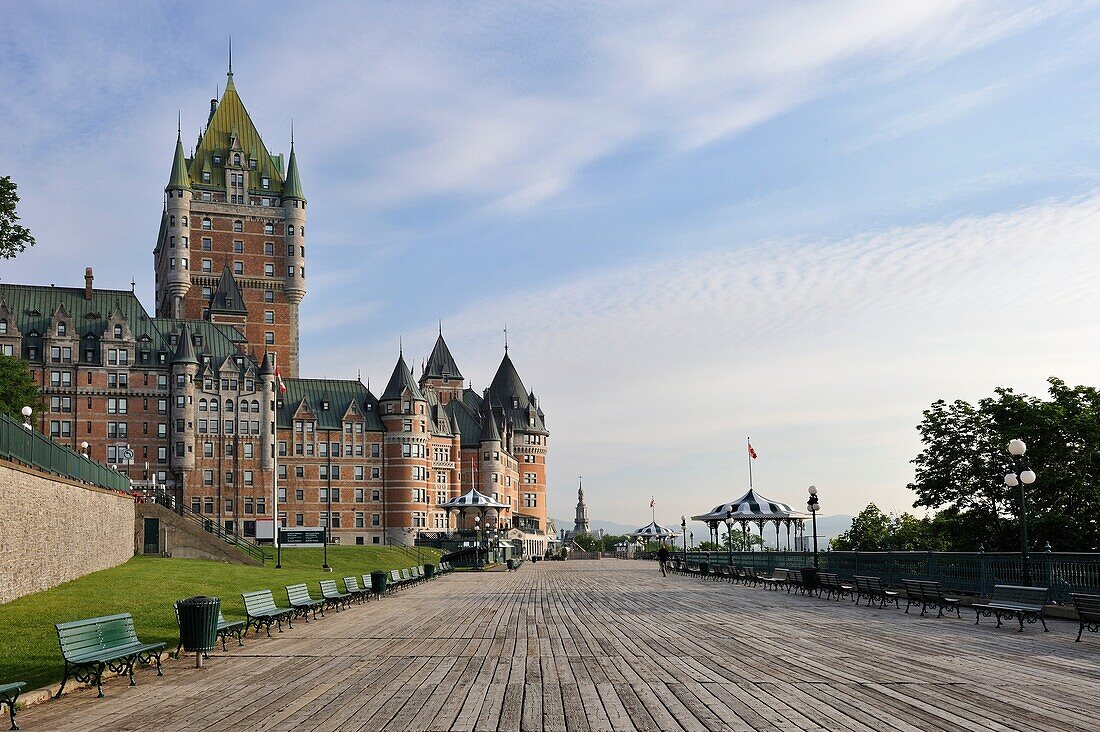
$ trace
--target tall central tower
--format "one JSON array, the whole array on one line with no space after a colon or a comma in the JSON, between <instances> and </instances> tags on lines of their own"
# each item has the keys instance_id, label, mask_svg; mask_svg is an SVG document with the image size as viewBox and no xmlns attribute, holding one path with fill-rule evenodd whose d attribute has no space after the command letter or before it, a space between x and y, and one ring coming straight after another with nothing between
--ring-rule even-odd
<instances>
[{"instance_id":1,"label":"tall central tower","mask_svg":"<svg viewBox=\"0 0 1100 732\"><path fill-rule=\"evenodd\" d=\"M155 253L156 311L157 317L200 319L233 326L247 338L249 351L258 363L267 355L284 376L297 377L299 369L299 306L306 293L306 200L303 194L292 136L289 160L267 150L236 90L231 67L221 100L211 100L210 115L191 157L185 156L182 137L178 136Z\"/></svg>"}]
</instances>

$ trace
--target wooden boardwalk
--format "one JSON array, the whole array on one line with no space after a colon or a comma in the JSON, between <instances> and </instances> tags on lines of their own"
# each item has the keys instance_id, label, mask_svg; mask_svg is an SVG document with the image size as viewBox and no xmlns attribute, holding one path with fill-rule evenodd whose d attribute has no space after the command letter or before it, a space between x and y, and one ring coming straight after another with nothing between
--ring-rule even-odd
<instances>
[{"instance_id":1,"label":"wooden boardwalk","mask_svg":"<svg viewBox=\"0 0 1100 732\"><path fill-rule=\"evenodd\" d=\"M1023 634L985 622L976 628L972 618L942 619L675 576L663 579L649 561L601 561L526 564L516 573L455 574L288 631L269 640L250 636L245 647L213 655L201 672L183 661L167 665L163 679L143 670L134 689L112 680L103 700L84 690L27 710L19 718L23 730L409 730L911 730L1095 730L1100 728L1100 640L1095 635L1075 645L1076 624L1050 620L1051 633L1029 625Z\"/></svg>"}]
</instances>

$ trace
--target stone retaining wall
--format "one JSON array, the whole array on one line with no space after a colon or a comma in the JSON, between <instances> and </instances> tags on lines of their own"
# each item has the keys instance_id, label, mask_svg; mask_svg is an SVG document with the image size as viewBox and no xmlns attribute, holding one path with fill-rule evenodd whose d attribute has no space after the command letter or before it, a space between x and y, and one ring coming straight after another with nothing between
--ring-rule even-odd
<instances>
[{"instance_id":1,"label":"stone retaining wall","mask_svg":"<svg viewBox=\"0 0 1100 732\"><path fill-rule=\"evenodd\" d=\"M135 502L128 496L68 481L12 463L0 462L0 603L6 603L18 597L52 587L92 572L116 566L128 561L134 554Z\"/></svg>"}]
</instances>

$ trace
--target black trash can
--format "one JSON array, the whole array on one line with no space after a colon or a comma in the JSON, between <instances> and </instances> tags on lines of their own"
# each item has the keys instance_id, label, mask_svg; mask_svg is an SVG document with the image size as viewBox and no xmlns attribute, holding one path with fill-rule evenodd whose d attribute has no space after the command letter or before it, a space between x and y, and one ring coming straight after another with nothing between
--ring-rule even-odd
<instances>
[{"instance_id":1,"label":"black trash can","mask_svg":"<svg viewBox=\"0 0 1100 732\"><path fill-rule=\"evenodd\" d=\"M705 577L709 575L709 564L706 562L699 562L699 572L701 577Z\"/></svg>"},{"instance_id":2,"label":"black trash can","mask_svg":"<svg viewBox=\"0 0 1100 732\"><path fill-rule=\"evenodd\" d=\"M508 559L507 562L507 570L512 571L516 569L516 564L514 559Z\"/></svg>"},{"instance_id":3,"label":"black trash can","mask_svg":"<svg viewBox=\"0 0 1100 732\"><path fill-rule=\"evenodd\" d=\"M425 563L423 566L425 579L431 579L435 576L436 570L436 565L431 563Z\"/></svg>"},{"instance_id":4,"label":"black trash can","mask_svg":"<svg viewBox=\"0 0 1100 732\"><path fill-rule=\"evenodd\" d=\"M387 586L389 577L387 573L383 571L373 571L371 574L372 588L375 593L379 595L384 595L387 591Z\"/></svg>"},{"instance_id":5,"label":"black trash can","mask_svg":"<svg viewBox=\"0 0 1100 732\"><path fill-rule=\"evenodd\" d=\"M819 590L820 582L818 574L818 568L814 567L805 567L801 569L803 585L807 592Z\"/></svg>"},{"instance_id":6,"label":"black trash can","mask_svg":"<svg viewBox=\"0 0 1100 732\"><path fill-rule=\"evenodd\" d=\"M177 601L180 632L180 639L184 652L196 652L196 666L200 667L203 654L215 648L217 644L217 629L220 610L220 601L218 597L197 596Z\"/></svg>"}]
</instances>

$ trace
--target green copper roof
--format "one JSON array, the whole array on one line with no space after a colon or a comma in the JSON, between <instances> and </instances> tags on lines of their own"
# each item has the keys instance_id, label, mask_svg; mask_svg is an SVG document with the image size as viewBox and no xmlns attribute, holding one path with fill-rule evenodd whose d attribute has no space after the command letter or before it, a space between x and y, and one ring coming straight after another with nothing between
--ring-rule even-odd
<instances>
[{"instance_id":1,"label":"green copper roof","mask_svg":"<svg viewBox=\"0 0 1100 732\"><path fill-rule=\"evenodd\" d=\"M244 354L243 350L247 345L246 338L230 325L216 324L203 320L160 318L154 318L153 322L157 329L163 334L166 348L171 349L169 338L172 334L177 336L177 345L184 326L191 332L195 353L200 361L204 360L216 365L220 364L228 357L233 357Z\"/></svg>"},{"instance_id":2,"label":"green copper roof","mask_svg":"<svg viewBox=\"0 0 1100 732\"><path fill-rule=\"evenodd\" d=\"M278 394L278 427L283 430L292 428L295 413L304 401L310 413L316 417L318 429L341 429L344 417L352 403L365 420L366 431L383 432L384 427L378 414L377 405L373 397L363 384L356 380L283 378L286 394ZM328 401L328 409L323 408Z\"/></svg>"},{"instance_id":3,"label":"green copper roof","mask_svg":"<svg viewBox=\"0 0 1100 732\"><path fill-rule=\"evenodd\" d=\"M249 169L248 189L281 193L283 181L281 156L272 156L268 151L240 98L230 75L227 85L221 99L204 132L193 157L189 162L189 172L191 181L200 181L203 169L211 173L211 183L205 184L214 187L225 187L219 167L212 162L213 155L221 155L223 165L229 161L231 137L236 134L243 165L247 168L249 155L257 154L256 169ZM261 177L270 178L270 186L265 189L261 188Z\"/></svg>"},{"instance_id":4,"label":"green copper roof","mask_svg":"<svg viewBox=\"0 0 1100 732\"><path fill-rule=\"evenodd\" d=\"M170 179L165 189L181 189L190 190L191 186L190 178L187 171L187 166L181 137L178 133L177 141Z\"/></svg>"},{"instance_id":5,"label":"green copper roof","mask_svg":"<svg viewBox=\"0 0 1100 732\"><path fill-rule=\"evenodd\" d=\"M15 327L25 336L32 331L44 333L48 330L55 310L61 305L72 320L73 330L81 337L91 335L97 338L102 336L113 313L118 312L125 320L128 328L136 339L149 339L151 350L167 349L161 342L161 334L133 291L122 290L93 289L91 301L86 300L84 288L57 287L37 285L0 284L0 301L10 309Z\"/></svg>"},{"instance_id":6,"label":"green copper roof","mask_svg":"<svg viewBox=\"0 0 1100 732\"><path fill-rule=\"evenodd\" d=\"M305 200L301 187L298 170L295 151L292 143L289 159L286 178L283 190L283 197Z\"/></svg>"}]
</instances>

